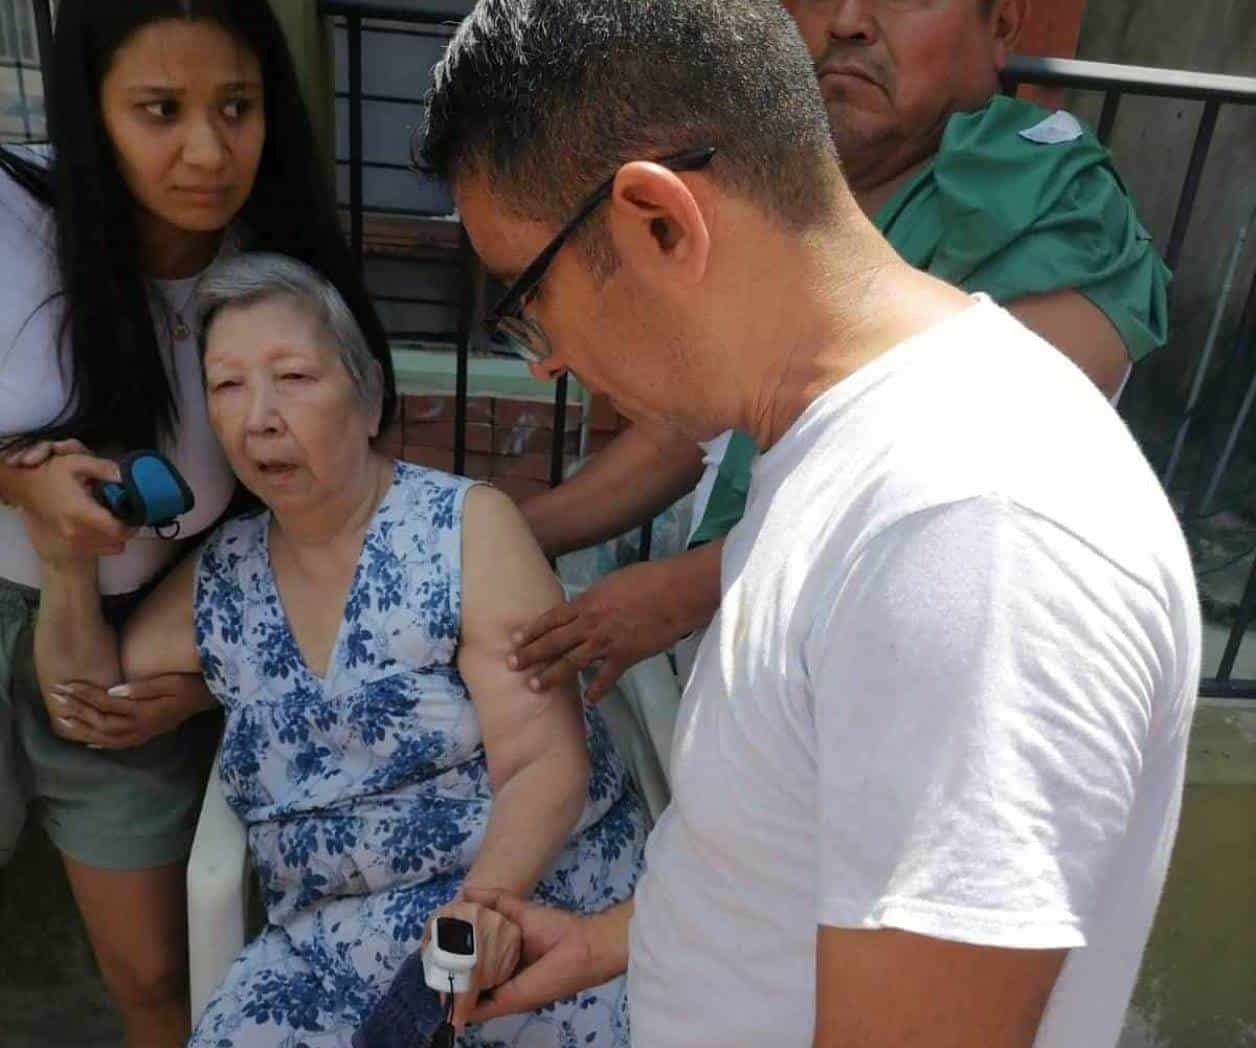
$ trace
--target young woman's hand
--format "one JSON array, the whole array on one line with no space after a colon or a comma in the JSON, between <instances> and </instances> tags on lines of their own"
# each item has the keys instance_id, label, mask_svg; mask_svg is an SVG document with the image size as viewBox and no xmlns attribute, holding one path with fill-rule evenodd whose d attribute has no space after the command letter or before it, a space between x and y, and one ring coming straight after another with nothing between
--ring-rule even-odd
<instances>
[{"instance_id":1,"label":"young woman's hand","mask_svg":"<svg viewBox=\"0 0 1256 1048\"><path fill-rule=\"evenodd\" d=\"M135 748L175 730L193 715L211 708L215 702L201 676L194 674L169 674L132 682L105 690L85 682L56 685L44 698L55 735L98 749L118 750Z\"/></svg>"},{"instance_id":2,"label":"young woman's hand","mask_svg":"<svg viewBox=\"0 0 1256 1048\"><path fill-rule=\"evenodd\" d=\"M93 483L121 480L117 463L91 455L77 440L47 446L48 457L39 465L27 466L24 459L16 467L4 464L8 471L6 486L10 498L23 510L27 532L41 560L51 563L113 555L123 552L126 543L136 531L121 523L96 500L92 492Z\"/></svg>"},{"instance_id":3,"label":"young woman's hand","mask_svg":"<svg viewBox=\"0 0 1256 1048\"><path fill-rule=\"evenodd\" d=\"M14 469L23 468L35 468L42 465L49 459L57 455L90 454L87 448L80 441L71 439L60 441L41 441L22 449L6 452L0 459L4 465Z\"/></svg>"}]
</instances>

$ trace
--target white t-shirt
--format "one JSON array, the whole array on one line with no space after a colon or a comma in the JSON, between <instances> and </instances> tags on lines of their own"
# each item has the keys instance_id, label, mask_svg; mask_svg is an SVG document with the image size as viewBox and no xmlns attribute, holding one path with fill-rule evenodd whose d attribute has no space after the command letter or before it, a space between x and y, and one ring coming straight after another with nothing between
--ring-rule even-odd
<instances>
[{"instance_id":1,"label":"white t-shirt","mask_svg":"<svg viewBox=\"0 0 1256 1048\"><path fill-rule=\"evenodd\" d=\"M10 178L0 172L0 437L28 432L57 418L69 399L66 357L57 350L63 307L55 296L60 285L55 256L54 216ZM154 282L154 323L163 357L173 373L180 414L177 441L161 448L183 475L195 495L195 508L180 521L184 541L208 528L225 511L236 485L230 467L209 425L198 349L194 335L175 342L166 311L177 310L193 332L196 328L195 304L189 300L197 278ZM119 556L100 558L100 584L102 594L129 593L141 587L172 559L184 543L163 540L145 528ZM39 566L16 509L0 505L0 578L33 587L39 586Z\"/></svg>"},{"instance_id":2,"label":"white t-shirt","mask_svg":"<svg viewBox=\"0 0 1256 1048\"><path fill-rule=\"evenodd\" d=\"M948 940L1013 948L1071 948L1038 1034L1038 1048L1104 1048L1116 1043L1160 893L1176 828L1200 658L1200 621L1191 564L1179 527L1154 475L1118 417L1077 367L986 299L894 349L822 395L756 464L746 516L729 536L722 565L722 606L704 641L682 703L671 760L673 800L650 839L631 932L629 982L634 1042L645 1046L809 1045L814 1033L816 927L900 929Z\"/></svg>"}]
</instances>

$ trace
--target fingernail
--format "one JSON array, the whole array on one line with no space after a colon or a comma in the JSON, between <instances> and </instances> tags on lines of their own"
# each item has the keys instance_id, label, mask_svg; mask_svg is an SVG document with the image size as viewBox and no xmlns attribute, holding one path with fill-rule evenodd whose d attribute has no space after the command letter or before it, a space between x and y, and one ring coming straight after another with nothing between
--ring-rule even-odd
<instances>
[{"instance_id":1,"label":"fingernail","mask_svg":"<svg viewBox=\"0 0 1256 1048\"><path fill-rule=\"evenodd\" d=\"M529 686L532 691L541 691L541 683L540 679L535 677L529 680Z\"/></svg>"},{"instance_id":2,"label":"fingernail","mask_svg":"<svg viewBox=\"0 0 1256 1048\"><path fill-rule=\"evenodd\" d=\"M57 720L63 727L70 728L74 727L74 722L68 718L60 717L56 717Z\"/></svg>"},{"instance_id":3,"label":"fingernail","mask_svg":"<svg viewBox=\"0 0 1256 1048\"><path fill-rule=\"evenodd\" d=\"M507 665L512 669L517 669L518 667L519 660L517 656L512 654L507 657Z\"/></svg>"},{"instance_id":4,"label":"fingernail","mask_svg":"<svg viewBox=\"0 0 1256 1048\"><path fill-rule=\"evenodd\" d=\"M60 708L68 710L71 706L68 696L60 693L55 693L52 697L52 701Z\"/></svg>"},{"instance_id":5,"label":"fingernail","mask_svg":"<svg viewBox=\"0 0 1256 1048\"><path fill-rule=\"evenodd\" d=\"M60 695L68 696L73 694L71 687L65 684L57 684L52 686L52 690L55 694Z\"/></svg>"},{"instance_id":6,"label":"fingernail","mask_svg":"<svg viewBox=\"0 0 1256 1048\"><path fill-rule=\"evenodd\" d=\"M131 694L131 690L129 685L123 684L112 687L107 690L107 694L112 697L123 698L128 698Z\"/></svg>"}]
</instances>

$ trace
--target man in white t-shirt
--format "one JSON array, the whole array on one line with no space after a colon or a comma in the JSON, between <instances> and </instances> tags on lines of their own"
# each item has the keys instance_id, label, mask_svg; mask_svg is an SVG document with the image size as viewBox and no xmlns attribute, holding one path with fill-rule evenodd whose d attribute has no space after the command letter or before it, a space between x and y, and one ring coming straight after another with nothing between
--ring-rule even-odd
<instances>
[{"instance_id":1,"label":"man in white t-shirt","mask_svg":"<svg viewBox=\"0 0 1256 1048\"><path fill-rule=\"evenodd\" d=\"M549 374L568 367L635 418L703 440L730 428L752 434L759 448L746 514L723 550L721 603L685 693L672 756L673 802L654 831L635 901L584 917L513 898L479 895L522 926L525 967L479 1007L478 1018L536 1007L629 968L632 1038L642 1046L818 1045L1110 1047L1116 1043L1164 879L1177 821L1199 662L1199 615L1188 553L1166 498L1118 417L1080 370L1008 314L906 266L860 212L841 178L806 52L775 0L486 0L462 27L436 73L425 152L429 166L450 179L470 237L488 269L512 286L490 319L501 342Z\"/></svg>"}]
</instances>

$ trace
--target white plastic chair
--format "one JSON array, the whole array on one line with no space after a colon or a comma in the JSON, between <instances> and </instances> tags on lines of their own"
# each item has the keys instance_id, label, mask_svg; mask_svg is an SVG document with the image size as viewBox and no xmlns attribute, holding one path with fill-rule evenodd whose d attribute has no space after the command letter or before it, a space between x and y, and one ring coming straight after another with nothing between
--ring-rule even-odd
<instances>
[{"instance_id":1,"label":"white plastic chair","mask_svg":"<svg viewBox=\"0 0 1256 1048\"><path fill-rule=\"evenodd\" d=\"M216 758L201 809L187 873L190 996L193 1022L197 1022L209 1000L246 943L250 868L246 829L225 801ZM679 695L675 677L665 656L657 656L631 669L601 705L612 740L640 787L654 821L669 801L666 765Z\"/></svg>"},{"instance_id":2,"label":"white plastic chair","mask_svg":"<svg viewBox=\"0 0 1256 1048\"><path fill-rule=\"evenodd\" d=\"M199 1019L213 993L244 946L246 937L250 868L245 827L226 803L218 773L218 762L216 757L203 802L187 871L190 997L193 1024Z\"/></svg>"},{"instance_id":3,"label":"white plastic chair","mask_svg":"<svg viewBox=\"0 0 1256 1048\"><path fill-rule=\"evenodd\" d=\"M618 753L636 782L645 801L652 823L656 822L670 800L669 763L672 739L681 697L679 683L667 655L656 655L629 669L598 706Z\"/></svg>"}]
</instances>

